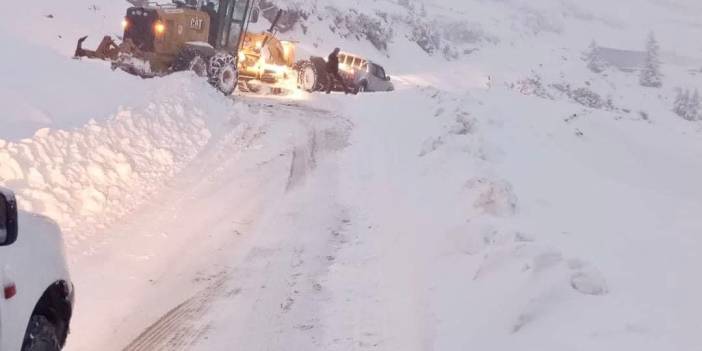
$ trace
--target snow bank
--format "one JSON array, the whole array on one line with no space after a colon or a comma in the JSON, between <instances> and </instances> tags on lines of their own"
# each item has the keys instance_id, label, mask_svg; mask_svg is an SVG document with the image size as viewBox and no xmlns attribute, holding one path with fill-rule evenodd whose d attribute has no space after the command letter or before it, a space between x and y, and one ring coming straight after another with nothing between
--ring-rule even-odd
<instances>
[{"instance_id":1,"label":"snow bank","mask_svg":"<svg viewBox=\"0 0 702 351\"><path fill-rule=\"evenodd\" d=\"M141 106L121 108L106 120L99 122L92 120L82 127L75 129L40 129L30 138L17 141L0 140L0 185L15 189L22 208L27 211L43 214L55 219L67 233L71 233L68 244L75 244L79 239L92 235L91 230L99 228L128 213L152 192L186 165L207 143L212 134L207 122L226 117L230 103L216 95L207 84L187 74L164 78L160 89L145 96Z\"/></svg>"}]
</instances>

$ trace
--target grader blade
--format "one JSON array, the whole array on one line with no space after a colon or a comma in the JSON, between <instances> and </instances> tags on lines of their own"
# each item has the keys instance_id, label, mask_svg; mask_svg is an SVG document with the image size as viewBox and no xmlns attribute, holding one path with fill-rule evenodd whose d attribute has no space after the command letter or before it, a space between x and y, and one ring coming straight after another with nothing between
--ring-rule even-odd
<instances>
[{"instance_id":1,"label":"grader blade","mask_svg":"<svg viewBox=\"0 0 702 351\"><path fill-rule=\"evenodd\" d=\"M85 36L78 39L75 55L76 58L85 57L104 60L113 61L117 59L119 55L120 49L119 47L109 35L104 37L96 50L89 50L82 47L83 43L89 36Z\"/></svg>"}]
</instances>

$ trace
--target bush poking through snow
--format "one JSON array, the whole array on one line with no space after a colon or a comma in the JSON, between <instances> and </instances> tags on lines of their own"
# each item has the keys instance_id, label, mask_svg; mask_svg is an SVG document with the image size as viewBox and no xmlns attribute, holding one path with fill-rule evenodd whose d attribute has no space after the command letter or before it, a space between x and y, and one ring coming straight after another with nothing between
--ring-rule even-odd
<instances>
[{"instance_id":1,"label":"bush poking through snow","mask_svg":"<svg viewBox=\"0 0 702 351\"><path fill-rule=\"evenodd\" d=\"M662 86L662 75L660 71L660 53L659 55L660 48L658 43L655 38L654 34L650 32L646 47L646 54L643 68L640 73L640 82L641 86L658 88Z\"/></svg>"},{"instance_id":2,"label":"bush poking through snow","mask_svg":"<svg viewBox=\"0 0 702 351\"><path fill-rule=\"evenodd\" d=\"M535 96L548 99L553 99L553 97L547 90L543 85L541 77L537 74L533 74L532 76L524 79L512 84L511 87L513 89L524 95L531 96Z\"/></svg>"},{"instance_id":3,"label":"bush poking through snow","mask_svg":"<svg viewBox=\"0 0 702 351\"><path fill-rule=\"evenodd\" d=\"M485 178L477 178L468 182L467 187L477 192L477 197L474 202L474 207L488 214L498 217L506 217L516 215L517 207L517 198L513 191L511 184L503 180L493 180Z\"/></svg>"},{"instance_id":4,"label":"bush poking through snow","mask_svg":"<svg viewBox=\"0 0 702 351\"><path fill-rule=\"evenodd\" d=\"M589 108L609 110L615 110L612 100L608 98L606 99L597 93L588 88L582 87L574 89L568 84L557 83L550 86L579 104Z\"/></svg>"},{"instance_id":5,"label":"bush poking through snow","mask_svg":"<svg viewBox=\"0 0 702 351\"><path fill-rule=\"evenodd\" d=\"M474 45L484 41L489 42L497 42L497 39L492 37L484 32L479 26L460 21L448 22L442 22L435 20L431 22L426 22L421 19L416 18L405 21L412 27L412 32L408 39L414 42L427 53L432 55L441 52L447 60L454 60L459 58L461 53L468 54L476 50Z\"/></svg>"},{"instance_id":6,"label":"bush poking through snow","mask_svg":"<svg viewBox=\"0 0 702 351\"><path fill-rule=\"evenodd\" d=\"M470 113L460 110L456 112L456 123L450 128L449 133L456 135L467 135L473 133L475 130L477 122L474 118L470 118Z\"/></svg>"},{"instance_id":7,"label":"bush poking through snow","mask_svg":"<svg viewBox=\"0 0 702 351\"><path fill-rule=\"evenodd\" d=\"M613 109L612 101L609 99L605 100L598 94L591 90L587 88L582 87L576 89L571 92L570 96L573 100L582 105L588 107L598 109Z\"/></svg>"},{"instance_id":8,"label":"bush poking through snow","mask_svg":"<svg viewBox=\"0 0 702 351\"><path fill-rule=\"evenodd\" d=\"M331 28L335 32L336 32L344 38L354 38L358 40L365 39L369 41L376 49L383 52L387 52L388 43L393 39L393 28L392 24L388 19L387 14L378 12L373 17L353 10L349 13L345 13L333 8L327 8L333 15L335 19Z\"/></svg>"},{"instance_id":9,"label":"bush poking through snow","mask_svg":"<svg viewBox=\"0 0 702 351\"><path fill-rule=\"evenodd\" d=\"M438 51L439 51L442 45L442 41L440 33L436 31L434 26L429 23L417 23L412 30L409 40L415 42L424 51L429 54L433 54Z\"/></svg>"},{"instance_id":10,"label":"bush poking through snow","mask_svg":"<svg viewBox=\"0 0 702 351\"><path fill-rule=\"evenodd\" d=\"M579 104L589 108L604 110L617 110L610 98L605 98L587 87L573 88L568 83L555 83L547 86L550 88ZM539 75L534 73L532 76L511 84L510 88L517 91L523 95L539 97L552 100L555 98L543 83L542 79Z\"/></svg>"},{"instance_id":11,"label":"bush poking through snow","mask_svg":"<svg viewBox=\"0 0 702 351\"><path fill-rule=\"evenodd\" d=\"M698 90L695 90L693 94L689 89L677 89L677 94L674 103L673 111L679 116L689 121L693 121L702 120L702 108Z\"/></svg>"}]
</instances>

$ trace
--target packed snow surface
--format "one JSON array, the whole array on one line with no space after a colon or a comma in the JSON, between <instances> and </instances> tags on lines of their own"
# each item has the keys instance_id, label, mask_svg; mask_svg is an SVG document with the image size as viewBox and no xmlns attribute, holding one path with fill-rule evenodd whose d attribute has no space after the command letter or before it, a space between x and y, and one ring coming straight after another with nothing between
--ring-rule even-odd
<instances>
[{"instance_id":1,"label":"packed snow surface","mask_svg":"<svg viewBox=\"0 0 702 351\"><path fill-rule=\"evenodd\" d=\"M146 81L111 69L108 63L71 59L76 38L90 33L89 46L106 34L117 34L126 3L104 0L57 2L23 2L23 9L0 23L0 47L5 48L0 71L0 185L14 190L22 210L51 216L63 229L78 300L67 350L231 350L377 350L700 350L702 282L698 279L702 246L702 121L702 112L676 116L679 91L701 89L702 47L691 39L702 36L702 5L693 0L561 1L406 0L353 3L337 0L299 0L277 4L301 16L280 37L298 42L299 55L324 55L338 46L382 64L396 85L396 92L352 96L297 93L280 97L240 94L226 99L194 74L182 73ZM583 59L591 41L613 53L642 54L651 31L660 45L662 88L641 87L637 67L606 64L596 74Z\"/></svg>"}]
</instances>

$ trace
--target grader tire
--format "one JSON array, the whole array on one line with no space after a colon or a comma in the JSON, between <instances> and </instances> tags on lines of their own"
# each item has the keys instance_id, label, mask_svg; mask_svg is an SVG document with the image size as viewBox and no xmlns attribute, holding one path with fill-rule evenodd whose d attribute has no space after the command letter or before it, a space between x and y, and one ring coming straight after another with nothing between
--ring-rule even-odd
<instances>
[{"instance_id":1,"label":"grader tire","mask_svg":"<svg viewBox=\"0 0 702 351\"><path fill-rule=\"evenodd\" d=\"M205 77L208 73L208 60L201 52L194 48L190 47L182 49L176 57L172 65L172 71L176 72L185 71L192 71L200 77Z\"/></svg>"},{"instance_id":2,"label":"grader tire","mask_svg":"<svg viewBox=\"0 0 702 351\"><path fill-rule=\"evenodd\" d=\"M298 87L309 92L320 91L325 88L328 81L326 71L326 62L321 58L317 57L313 57L308 60L299 62L295 65L298 73Z\"/></svg>"},{"instance_id":3,"label":"grader tire","mask_svg":"<svg viewBox=\"0 0 702 351\"><path fill-rule=\"evenodd\" d=\"M238 84L238 73L236 59L231 55L227 53L217 53L210 59L208 71L209 80L211 84L226 96L232 95Z\"/></svg>"}]
</instances>

